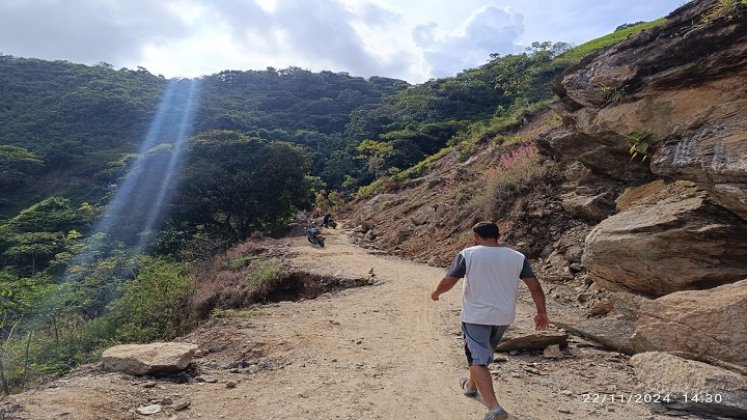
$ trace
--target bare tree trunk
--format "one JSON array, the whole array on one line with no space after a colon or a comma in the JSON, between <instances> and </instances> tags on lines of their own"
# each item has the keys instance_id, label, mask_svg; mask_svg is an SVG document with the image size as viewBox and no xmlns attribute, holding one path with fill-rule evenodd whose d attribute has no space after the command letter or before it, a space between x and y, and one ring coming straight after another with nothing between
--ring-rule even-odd
<instances>
[{"instance_id":1,"label":"bare tree trunk","mask_svg":"<svg viewBox=\"0 0 747 420\"><path fill-rule=\"evenodd\" d=\"M2 359L2 357L0 357L0 381L2 384L3 391L6 396L11 394L10 393L10 392L8 384L6 379L4 365Z\"/></svg>"},{"instance_id":2,"label":"bare tree trunk","mask_svg":"<svg viewBox=\"0 0 747 420\"><path fill-rule=\"evenodd\" d=\"M59 352L60 354L59 348L60 344L59 343L59 332L57 324L57 320L56 316L53 316L52 319L55 338L55 350L56 358L59 359Z\"/></svg>"},{"instance_id":3,"label":"bare tree trunk","mask_svg":"<svg viewBox=\"0 0 747 420\"><path fill-rule=\"evenodd\" d=\"M6 396L10 394L9 386L6 379L5 370L3 359L5 355L5 346L11 339L16 327L19 323L17 321L11 328L9 333L2 347L2 351L0 353L0 382L2 385L3 391Z\"/></svg>"},{"instance_id":4,"label":"bare tree trunk","mask_svg":"<svg viewBox=\"0 0 747 420\"><path fill-rule=\"evenodd\" d=\"M24 364L23 379L23 383L24 387L27 380L28 367L29 363L29 353L30 343L33 331L29 331L25 351Z\"/></svg>"}]
</instances>

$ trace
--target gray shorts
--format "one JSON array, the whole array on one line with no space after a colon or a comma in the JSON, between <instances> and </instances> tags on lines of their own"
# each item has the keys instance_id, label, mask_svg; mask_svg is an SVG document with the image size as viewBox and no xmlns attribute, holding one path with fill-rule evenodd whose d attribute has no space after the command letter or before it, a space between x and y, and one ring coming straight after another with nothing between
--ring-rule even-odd
<instances>
[{"instance_id":1,"label":"gray shorts","mask_svg":"<svg viewBox=\"0 0 747 420\"><path fill-rule=\"evenodd\" d=\"M465 352L469 366L476 365L487 365L492 363L495 350L508 326L498 326L463 323L462 322L462 329L464 337L465 348Z\"/></svg>"}]
</instances>

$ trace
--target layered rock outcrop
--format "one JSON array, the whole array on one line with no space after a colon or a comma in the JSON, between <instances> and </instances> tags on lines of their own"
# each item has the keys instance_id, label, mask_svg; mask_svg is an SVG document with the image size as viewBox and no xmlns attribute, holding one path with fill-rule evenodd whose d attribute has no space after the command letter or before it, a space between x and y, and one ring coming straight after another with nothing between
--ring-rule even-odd
<instances>
[{"instance_id":1,"label":"layered rock outcrop","mask_svg":"<svg viewBox=\"0 0 747 420\"><path fill-rule=\"evenodd\" d=\"M655 182L627 190L618 200L621 211L598 224L586 238L582 261L594 281L601 286L610 290L632 292L649 296L661 296L682 290L709 288L747 278L747 223L732 213L717 205L709 194L686 181L668 183Z\"/></svg>"},{"instance_id":2,"label":"layered rock outcrop","mask_svg":"<svg viewBox=\"0 0 747 420\"><path fill-rule=\"evenodd\" d=\"M669 16L661 26L634 36L612 48L586 58L556 81L554 89L561 98L565 129L555 134L549 141L551 147L565 155L574 157L590 168L618 179L630 181L648 177L650 172L662 178L691 180L714 195L724 206L747 220L747 91L743 88L747 82L747 22L742 5L732 6L713 0L689 3ZM648 148L649 160L630 162L629 147L637 141Z\"/></svg>"},{"instance_id":3,"label":"layered rock outcrop","mask_svg":"<svg viewBox=\"0 0 747 420\"><path fill-rule=\"evenodd\" d=\"M588 319L572 325L561 325L568 329L613 348L629 353L653 351L681 352L697 357L708 359L716 359L747 367L747 325L744 321L747 304L747 279L738 282L706 290L677 292L654 300L625 293L615 294L612 298L613 308L606 316Z\"/></svg>"},{"instance_id":4,"label":"layered rock outcrop","mask_svg":"<svg viewBox=\"0 0 747 420\"><path fill-rule=\"evenodd\" d=\"M650 397L658 394L657 401L652 401L652 404L662 404L671 408L690 411L700 414L726 416L737 418L747 418L747 379L744 375L696 361L683 359L670 354L658 352L647 352L632 356L631 361L640 384L639 392Z\"/></svg>"},{"instance_id":5,"label":"layered rock outcrop","mask_svg":"<svg viewBox=\"0 0 747 420\"><path fill-rule=\"evenodd\" d=\"M610 178L631 187L619 198L613 189L588 188L579 176L576 187L565 192L563 204L565 210L585 219L601 221L586 238L582 263L598 286L615 291L626 291L650 297L657 297L683 290L705 289L747 278L747 157L747 41L747 7L739 2L703 1L689 3L669 15L661 25L633 36L617 45L587 57L556 80L553 87L561 99L556 110L564 121L563 127L546 137L545 145L554 153L578 161L599 179ZM616 198L616 208L610 212L610 200ZM639 155L631 161L631 146Z\"/></svg>"}]
</instances>

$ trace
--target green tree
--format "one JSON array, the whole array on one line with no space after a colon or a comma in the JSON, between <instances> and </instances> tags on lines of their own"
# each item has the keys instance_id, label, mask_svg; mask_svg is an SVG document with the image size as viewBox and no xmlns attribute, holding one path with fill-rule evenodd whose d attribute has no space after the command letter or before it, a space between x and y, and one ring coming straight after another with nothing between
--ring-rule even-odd
<instances>
[{"instance_id":1,"label":"green tree","mask_svg":"<svg viewBox=\"0 0 747 420\"><path fill-rule=\"evenodd\" d=\"M188 265L156 257L147 257L140 260L137 275L121 287L122 296L110 305L110 311L105 319L112 331L111 335L122 342L143 342L175 338L190 322L189 312L193 291L194 282L189 273Z\"/></svg>"},{"instance_id":2,"label":"green tree","mask_svg":"<svg viewBox=\"0 0 747 420\"><path fill-rule=\"evenodd\" d=\"M358 154L357 159L363 160L367 161L368 169L369 171L377 176L382 175L386 170L386 164L387 160L394 152L394 148L391 143L381 142L370 139L366 139L359 144L356 148L359 154Z\"/></svg>"},{"instance_id":3,"label":"green tree","mask_svg":"<svg viewBox=\"0 0 747 420\"><path fill-rule=\"evenodd\" d=\"M6 180L11 177L16 178L26 174L30 169L40 167L43 163L39 156L22 147L10 145L4 145L0 144L0 179Z\"/></svg>"},{"instance_id":4,"label":"green tree","mask_svg":"<svg viewBox=\"0 0 747 420\"><path fill-rule=\"evenodd\" d=\"M248 137L233 131L212 131L199 135L190 141L190 157L184 168L174 205L174 217L178 223L185 223L192 226L205 225L222 235L237 239L246 238L253 230L264 230L292 216L298 206L303 206L309 196L308 185L305 181L309 168L309 159L302 149L289 143L275 142L271 143Z\"/></svg>"}]
</instances>

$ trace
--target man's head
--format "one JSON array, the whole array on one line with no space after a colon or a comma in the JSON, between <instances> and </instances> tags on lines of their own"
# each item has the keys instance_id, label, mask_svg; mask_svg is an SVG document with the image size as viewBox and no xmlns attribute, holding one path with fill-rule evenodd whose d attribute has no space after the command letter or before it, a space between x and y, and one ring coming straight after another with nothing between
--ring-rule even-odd
<instances>
[{"instance_id":1,"label":"man's head","mask_svg":"<svg viewBox=\"0 0 747 420\"><path fill-rule=\"evenodd\" d=\"M474 238L476 244L487 243L497 243L500 233L499 227L493 222L484 221L478 223L473 226L472 230Z\"/></svg>"}]
</instances>

